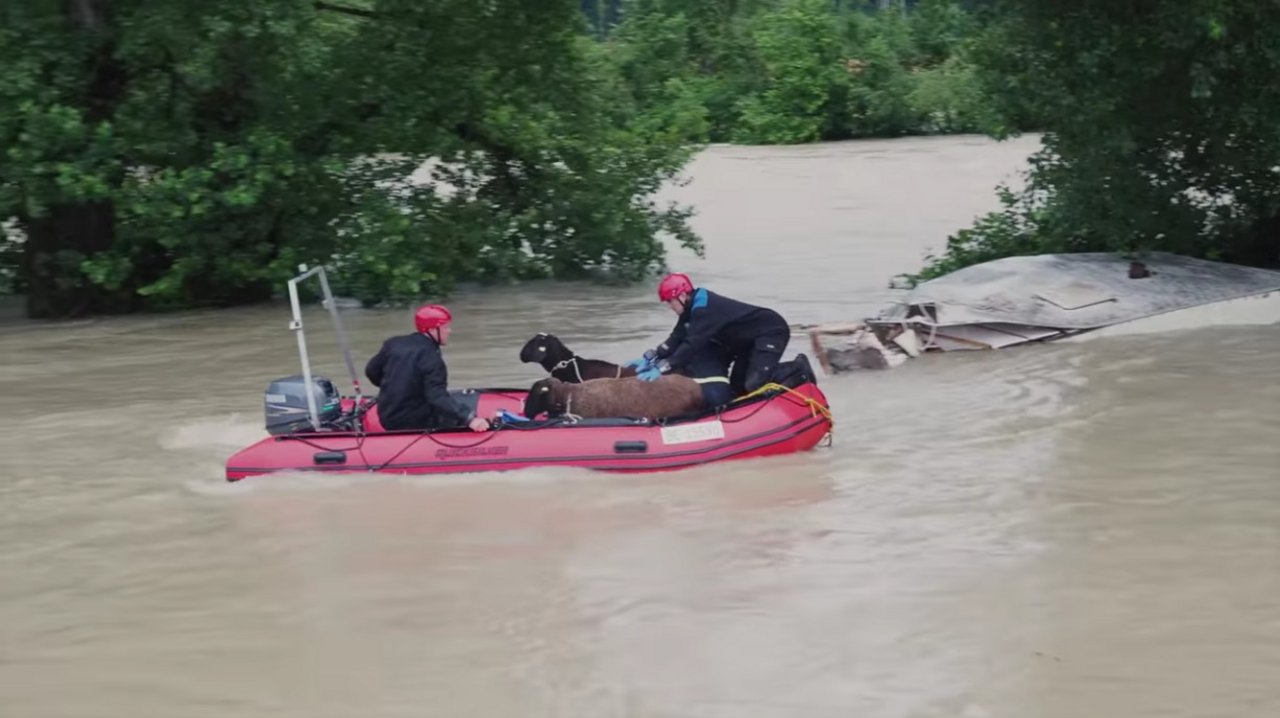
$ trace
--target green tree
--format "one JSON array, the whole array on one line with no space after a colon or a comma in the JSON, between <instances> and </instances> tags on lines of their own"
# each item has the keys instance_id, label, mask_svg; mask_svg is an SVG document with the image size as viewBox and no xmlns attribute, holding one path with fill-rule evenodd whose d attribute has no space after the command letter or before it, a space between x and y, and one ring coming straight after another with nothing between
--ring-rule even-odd
<instances>
[{"instance_id":1,"label":"green tree","mask_svg":"<svg viewBox=\"0 0 1280 718\"><path fill-rule=\"evenodd\" d=\"M1046 128L1042 150L1032 159L1025 191L1004 194L1005 209L950 238L947 253L931 261L925 276L998 256L1046 251L1161 250L1256 265L1280 265L1280 91L1274 80L1280 69L1280 4L1227 0L1185 0L1160 4L1131 0L1007 0L999 4L1001 20L990 27L976 55L1000 111L1020 125L1037 124Z\"/></svg>"},{"instance_id":2,"label":"green tree","mask_svg":"<svg viewBox=\"0 0 1280 718\"><path fill-rule=\"evenodd\" d=\"M940 65L961 51L966 43L978 30L978 22L974 15L966 11L958 0L922 0L915 8L909 19L910 32L913 46L917 54L915 61L922 65Z\"/></svg>"},{"instance_id":3,"label":"green tree","mask_svg":"<svg viewBox=\"0 0 1280 718\"><path fill-rule=\"evenodd\" d=\"M927 0L913 12L905 2L869 0L631 0L623 6L622 22L606 44L638 112L679 131L690 141L731 141L755 143L787 143L909 133L973 131L992 123L992 116L966 51L981 23L956 0Z\"/></svg>"},{"instance_id":4,"label":"green tree","mask_svg":"<svg viewBox=\"0 0 1280 718\"><path fill-rule=\"evenodd\" d=\"M264 295L265 268L276 259L277 237L309 203L297 201L325 184L323 168L290 150L300 114L270 98L309 72L291 45L303 29L300 3L143 3L120 0L33 1L6 4L0 28L0 54L7 58L0 82L0 143L6 153L0 169L0 216L15 216L20 247L22 280L29 294L28 311L37 317L134 308L142 303L181 304L200 296L214 302Z\"/></svg>"},{"instance_id":5,"label":"green tree","mask_svg":"<svg viewBox=\"0 0 1280 718\"><path fill-rule=\"evenodd\" d=\"M661 234L670 234L699 251L682 207L657 207L650 197L687 161L689 152L665 128L643 125L617 103L611 80L585 36L579 5L569 0L471 2L467 0L353 0L345 4L290 0L58 0L29 0L0 9L0 53L13 60L0 68L0 217L16 217L0 246L0 262L10 262L34 316L231 303L265 298L298 262L337 261L345 288L369 300L410 298L462 279L580 275L596 271L635 277L662 264ZM436 164L428 182L408 183L407 173L429 159Z\"/></svg>"},{"instance_id":6,"label":"green tree","mask_svg":"<svg viewBox=\"0 0 1280 718\"><path fill-rule=\"evenodd\" d=\"M626 86L640 111L659 116L671 112L679 115L689 141L728 141L740 119L740 99L762 88L765 80L752 33L754 17L776 0L627 0L622 7L622 21L608 43L611 56L618 65ZM702 120L690 122L695 105Z\"/></svg>"},{"instance_id":7,"label":"green tree","mask_svg":"<svg viewBox=\"0 0 1280 718\"><path fill-rule=\"evenodd\" d=\"M838 24L827 0L787 0L777 10L760 15L757 19L754 35L767 80L760 91L743 99L741 121L734 136L736 141L760 143L797 143L818 140L840 117L848 91L849 77L844 65Z\"/></svg>"}]
</instances>

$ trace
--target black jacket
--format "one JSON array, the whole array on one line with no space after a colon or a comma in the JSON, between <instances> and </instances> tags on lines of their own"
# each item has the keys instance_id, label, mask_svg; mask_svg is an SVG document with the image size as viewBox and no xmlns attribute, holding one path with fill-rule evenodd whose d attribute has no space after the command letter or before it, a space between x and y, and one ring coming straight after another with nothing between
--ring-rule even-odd
<instances>
[{"instance_id":1,"label":"black jacket","mask_svg":"<svg viewBox=\"0 0 1280 718\"><path fill-rule=\"evenodd\" d=\"M379 388L377 404L379 420L386 429L421 429L452 428L465 425L474 417L474 413L451 396L447 389L447 369L437 343L425 334L416 333L387 339L377 354L367 363L365 372L371 382Z\"/></svg>"},{"instance_id":2,"label":"black jacket","mask_svg":"<svg viewBox=\"0 0 1280 718\"><path fill-rule=\"evenodd\" d=\"M741 356L751 351L758 338L782 334L789 334L790 330L784 319L774 310L747 304L700 288L695 290L669 338L654 350L654 359L664 360L672 369L680 369L712 344L716 344L731 357Z\"/></svg>"}]
</instances>

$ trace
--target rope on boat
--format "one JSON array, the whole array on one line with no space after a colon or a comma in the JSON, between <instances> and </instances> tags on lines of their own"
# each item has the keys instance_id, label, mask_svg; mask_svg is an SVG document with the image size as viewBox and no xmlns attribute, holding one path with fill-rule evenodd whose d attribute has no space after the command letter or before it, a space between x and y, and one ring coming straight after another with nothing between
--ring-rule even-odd
<instances>
[{"instance_id":1,"label":"rope on boat","mask_svg":"<svg viewBox=\"0 0 1280 718\"><path fill-rule=\"evenodd\" d=\"M418 442L425 438L439 446L448 448L465 449L476 447L486 443L496 438L498 431L490 429L483 438L472 443L466 444L450 444L437 439L429 430L418 434L390 458L377 467L370 467L370 471L382 471Z\"/></svg>"},{"instance_id":2,"label":"rope on boat","mask_svg":"<svg viewBox=\"0 0 1280 718\"><path fill-rule=\"evenodd\" d=\"M753 391L735 399L734 402L739 402L774 391L780 391L784 394L788 394L798 398L802 402L808 405L811 411L811 416L815 417L821 414L834 428L834 418L829 408L825 406L814 398L801 393L789 387L774 382L770 382Z\"/></svg>"},{"instance_id":3,"label":"rope on boat","mask_svg":"<svg viewBox=\"0 0 1280 718\"><path fill-rule=\"evenodd\" d=\"M570 366L574 368L578 383L582 383L585 381L582 376L578 362L579 357L575 354L569 359L558 362L551 370L551 372ZM621 368L619 365L618 371L618 375L620 378Z\"/></svg>"}]
</instances>

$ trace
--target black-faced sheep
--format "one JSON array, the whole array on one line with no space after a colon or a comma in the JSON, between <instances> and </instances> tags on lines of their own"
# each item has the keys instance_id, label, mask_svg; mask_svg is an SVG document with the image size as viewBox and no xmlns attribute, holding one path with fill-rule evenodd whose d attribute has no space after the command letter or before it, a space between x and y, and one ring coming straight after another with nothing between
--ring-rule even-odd
<instances>
[{"instance_id":1,"label":"black-faced sheep","mask_svg":"<svg viewBox=\"0 0 1280 718\"><path fill-rule=\"evenodd\" d=\"M525 344L520 353L520 360L525 363L537 363L550 373L552 377L571 383L580 383L584 381L603 378L615 378L636 376L636 369L629 367L623 367L603 360L587 359L580 357L567 348L554 334L540 333L533 337Z\"/></svg>"},{"instance_id":2,"label":"black-faced sheep","mask_svg":"<svg viewBox=\"0 0 1280 718\"><path fill-rule=\"evenodd\" d=\"M701 410L704 406L702 390L699 384L691 378L670 373L650 382L632 378L590 380L579 384L566 382L553 378L542 379L531 386L524 405L524 416L534 418L545 411L549 417L568 415L586 418L633 417L661 418L686 414Z\"/></svg>"}]
</instances>

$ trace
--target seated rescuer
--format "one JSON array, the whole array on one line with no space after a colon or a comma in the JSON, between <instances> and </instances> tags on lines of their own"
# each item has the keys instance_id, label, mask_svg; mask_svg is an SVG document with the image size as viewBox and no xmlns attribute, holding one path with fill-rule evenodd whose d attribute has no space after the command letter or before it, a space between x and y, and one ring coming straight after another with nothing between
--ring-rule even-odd
<instances>
[{"instance_id":1,"label":"seated rescuer","mask_svg":"<svg viewBox=\"0 0 1280 718\"><path fill-rule=\"evenodd\" d=\"M720 356L724 367L732 360L733 368L728 387L734 395L750 392L770 381L790 338L790 329L783 317L773 310L740 302L694 286L687 275L676 273L667 276L659 283L658 297L680 316L677 325L667 340L627 365L642 368L640 379L651 380L662 374L678 370L685 374L695 365L709 366ZM696 379L700 374L691 373Z\"/></svg>"},{"instance_id":2,"label":"seated rescuer","mask_svg":"<svg viewBox=\"0 0 1280 718\"><path fill-rule=\"evenodd\" d=\"M451 313L441 305L425 305L415 312L416 333L388 338L379 351L367 364L365 371L371 382L380 388L377 403L380 422L388 430L455 428L465 426L480 433L490 428L488 422L454 399L447 390L447 370L439 347L446 344L451 330Z\"/></svg>"}]
</instances>

